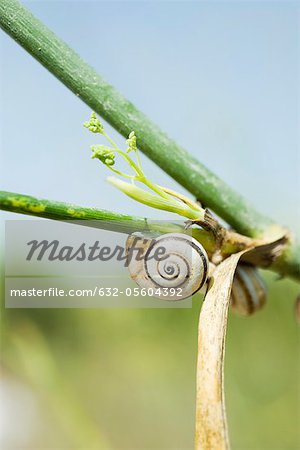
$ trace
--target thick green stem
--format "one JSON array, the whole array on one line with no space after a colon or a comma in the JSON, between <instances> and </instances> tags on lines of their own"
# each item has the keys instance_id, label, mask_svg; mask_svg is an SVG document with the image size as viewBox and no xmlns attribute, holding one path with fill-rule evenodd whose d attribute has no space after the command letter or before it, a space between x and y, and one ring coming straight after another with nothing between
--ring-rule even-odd
<instances>
[{"instance_id":1,"label":"thick green stem","mask_svg":"<svg viewBox=\"0 0 300 450\"><path fill-rule=\"evenodd\" d=\"M64 42L53 33L16 0L1 0L0 7L0 25L4 30L72 91L123 135L127 137L133 129L136 134L140 149L166 172L225 220L239 232L255 238L267 228L271 221L259 213L239 195L171 139L129 101L125 98L113 87L109 84L91 67L86 63Z\"/></svg>"},{"instance_id":2,"label":"thick green stem","mask_svg":"<svg viewBox=\"0 0 300 450\"><path fill-rule=\"evenodd\" d=\"M125 98L113 87L104 80L95 70L86 63L64 42L51 31L16 0L0 0L0 26L5 31L73 92L114 127L118 131L126 137L133 129L136 133L140 149L159 166L239 232L251 237L259 237L267 233L272 221L256 211L248 202L171 139L129 101ZM284 274L300 279L300 256L299 245L292 237L287 249L277 261L277 270Z\"/></svg>"}]
</instances>

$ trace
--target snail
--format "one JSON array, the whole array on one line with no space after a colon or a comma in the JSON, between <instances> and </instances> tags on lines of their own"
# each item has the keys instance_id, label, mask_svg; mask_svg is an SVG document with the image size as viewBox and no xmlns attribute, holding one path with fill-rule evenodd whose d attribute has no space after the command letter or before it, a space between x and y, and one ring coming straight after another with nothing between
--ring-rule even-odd
<instances>
[{"instance_id":1,"label":"snail","mask_svg":"<svg viewBox=\"0 0 300 450\"><path fill-rule=\"evenodd\" d=\"M208 274L209 261L206 251L200 243L189 235L178 233L171 233L162 235L154 239L147 239L135 234L129 236L126 243L127 261L128 269L132 278L140 287L148 290L154 296L166 300L181 300L190 297L202 288L206 281ZM138 257L133 254L135 250L140 250L140 256Z\"/></svg>"},{"instance_id":2,"label":"snail","mask_svg":"<svg viewBox=\"0 0 300 450\"><path fill-rule=\"evenodd\" d=\"M233 311L241 315L250 315L261 309L264 305L266 301L266 297L267 293L265 284L258 271L254 266L244 263L240 263L237 268L235 274L232 286L231 297L231 306Z\"/></svg>"}]
</instances>

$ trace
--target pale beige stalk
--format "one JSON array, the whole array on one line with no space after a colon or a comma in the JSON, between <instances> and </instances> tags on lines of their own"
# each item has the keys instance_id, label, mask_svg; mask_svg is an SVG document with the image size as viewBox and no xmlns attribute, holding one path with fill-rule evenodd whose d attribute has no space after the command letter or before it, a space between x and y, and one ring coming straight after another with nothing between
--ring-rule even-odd
<instances>
[{"instance_id":1,"label":"pale beige stalk","mask_svg":"<svg viewBox=\"0 0 300 450\"><path fill-rule=\"evenodd\" d=\"M213 283L210 287L201 310L199 322L198 341L197 382L196 417L196 425L195 448L198 450L224 450L229 448L227 425L225 408L223 378L226 328L231 289L234 273L240 257L245 252L240 252L229 257L216 267L214 274L212 279Z\"/></svg>"},{"instance_id":2,"label":"pale beige stalk","mask_svg":"<svg viewBox=\"0 0 300 450\"><path fill-rule=\"evenodd\" d=\"M228 435L224 393L224 368L225 342L228 312L232 284L235 271L240 258L245 259L249 258L262 264L265 259L280 250L286 238L285 234L275 236L277 240L262 243L234 254L227 258L216 267L213 273L200 315L198 333L197 385L196 402L196 423L195 446L196 450L226 450L230 449Z\"/></svg>"}]
</instances>

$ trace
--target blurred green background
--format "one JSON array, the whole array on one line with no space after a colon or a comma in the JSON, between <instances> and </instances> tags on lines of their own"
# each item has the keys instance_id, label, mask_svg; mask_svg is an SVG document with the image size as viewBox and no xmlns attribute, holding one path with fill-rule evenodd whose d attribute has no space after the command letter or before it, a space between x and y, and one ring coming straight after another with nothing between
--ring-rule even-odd
<instances>
[{"instance_id":1,"label":"blurred green background","mask_svg":"<svg viewBox=\"0 0 300 450\"><path fill-rule=\"evenodd\" d=\"M5 428L2 434L2 449L26 448L49 449L193 449L196 357L197 351L197 324L202 297L195 296L193 309L150 309L50 310L2 310L2 404ZM293 313L295 299L299 287L290 281L277 281L272 273L267 278L270 292L267 306L255 316L244 318L230 314L226 352L225 388L231 441L234 450L295 450L299 448L299 332Z\"/></svg>"},{"instance_id":2,"label":"blurred green background","mask_svg":"<svg viewBox=\"0 0 300 450\"><path fill-rule=\"evenodd\" d=\"M299 226L299 49L299 3L292 1L187 2L175 1L120 2L110 1L41 1L23 2L44 22L175 139L267 215L298 232ZM193 309L89 310L8 310L2 304L1 329L1 423L1 447L5 450L27 449L184 450L193 448L197 327L201 299L195 296ZM3 33L1 39L1 181L2 189L154 218L162 218L160 213L128 200L105 183L106 173L90 158L89 145L97 142L81 126L91 111ZM299 286L288 280L278 280L274 274L265 274L269 288L269 298L266 308L250 319L230 315L226 353L226 395L231 441L234 450L300 450L299 334L292 310ZM143 156L145 171L155 182L180 190L176 183ZM122 144L123 140L108 127L113 137ZM5 213L3 219L17 219L16 215Z\"/></svg>"}]
</instances>

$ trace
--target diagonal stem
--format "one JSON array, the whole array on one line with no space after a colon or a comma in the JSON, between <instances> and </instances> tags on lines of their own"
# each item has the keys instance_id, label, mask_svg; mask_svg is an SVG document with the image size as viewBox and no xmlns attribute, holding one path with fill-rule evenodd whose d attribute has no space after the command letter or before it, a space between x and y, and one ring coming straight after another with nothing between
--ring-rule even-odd
<instances>
[{"instance_id":1,"label":"diagonal stem","mask_svg":"<svg viewBox=\"0 0 300 450\"><path fill-rule=\"evenodd\" d=\"M136 133L140 149L166 172L227 222L238 232L253 237L267 236L273 222L269 219L255 210L248 202L169 137L130 102L108 83L91 67L85 62L63 41L58 37L16 0L0 0L0 26L4 30L76 95L106 120L118 131L126 137L133 129ZM292 235L289 242L279 258L275 261L274 266L279 273L300 279L300 245Z\"/></svg>"},{"instance_id":2,"label":"diagonal stem","mask_svg":"<svg viewBox=\"0 0 300 450\"><path fill-rule=\"evenodd\" d=\"M204 203L208 207L212 209L239 232L254 237L265 230L271 221L259 213L237 193L171 139L157 126L107 82L91 67L78 56L69 46L58 37L16 0L1 0L0 7L0 26L35 58L72 91L123 135L127 137L133 129L136 134L140 149L166 172Z\"/></svg>"}]
</instances>

